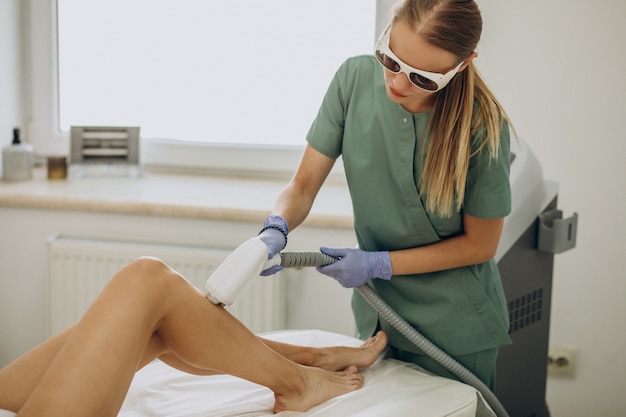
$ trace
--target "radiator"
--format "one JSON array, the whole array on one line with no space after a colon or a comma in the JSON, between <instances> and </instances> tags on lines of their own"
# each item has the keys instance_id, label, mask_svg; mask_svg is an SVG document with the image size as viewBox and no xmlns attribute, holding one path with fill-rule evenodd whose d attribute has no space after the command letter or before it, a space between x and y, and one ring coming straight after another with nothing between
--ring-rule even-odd
<instances>
[{"instance_id":1,"label":"radiator","mask_svg":"<svg viewBox=\"0 0 626 417\"><path fill-rule=\"evenodd\" d=\"M48 277L49 311L48 334L53 335L76 323L112 276L124 266L139 256L154 256L163 260L203 292L206 280L223 259L229 254L229 250L184 246L174 246L146 243L135 243L80 239L55 236L48 240ZM282 279L275 277L260 277L237 302L227 309L255 333L276 330L284 328L284 311L285 305Z\"/></svg>"}]
</instances>

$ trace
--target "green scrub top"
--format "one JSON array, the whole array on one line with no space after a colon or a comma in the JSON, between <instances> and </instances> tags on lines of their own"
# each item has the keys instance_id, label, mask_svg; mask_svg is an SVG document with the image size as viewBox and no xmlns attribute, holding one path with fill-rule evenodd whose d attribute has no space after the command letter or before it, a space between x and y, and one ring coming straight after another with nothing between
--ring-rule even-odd
<instances>
[{"instance_id":1,"label":"green scrub top","mask_svg":"<svg viewBox=\"0 0 626 417\"><path fill-rule=\"evenodd\" d=\"M353 205L354 223L359 248L366 251L397 250L421 246L463 233L463 213L482 218L500 218L510 214L511 198L509 179L509 125L502 128L499 158L491 159L487 147L471 157L462 209L446 219L426 210L419 188L422 166L422 147L430 112L412 114L387 97L382 67L372 55L349 58L337 71L324 98L322 105L307 135L307 141L314 149L331 158L342 156ZM510 343L508 332L508 313L500 277L495 260L486 263L430 273L393 276L389 281L374 279L370 283L379 295L395 310L428 338L451 355L465 355ZM379 324L388 333L390 344L405 351L421 352L380 317L356 291L353 296L352 305L360 338L366 338L373 334ZM477 137L472 137L473 145L478 143Z\"/></svg>"}]
</instances>

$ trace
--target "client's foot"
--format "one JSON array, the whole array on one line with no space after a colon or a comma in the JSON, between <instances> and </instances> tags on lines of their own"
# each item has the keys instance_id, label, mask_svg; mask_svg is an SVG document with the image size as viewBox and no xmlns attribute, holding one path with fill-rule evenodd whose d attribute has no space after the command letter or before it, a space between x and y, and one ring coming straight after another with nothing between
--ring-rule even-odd
<instances>
[{"instance_id":1,"label":"client's foot","mask_svg":"<svg viewBox=\"0 0 626 417\"><path fill-rule=\"evenodd\" d=\"M317 349L309 365L332 371L342 370L351 365L361 368L367 367L374 363L383 349L386 347L388 339L385 331L379 331L378 333L367 340L359 347L346 347L340 346Z\"/></svg>"},{"instance_id":2,"label":"client's foot","mask_svg":"<svg viewBox=\"0 0 626 417\"><path fill-rule=\"evenodd\" d=\"M274 412L277 413L283 411L305 411L332 398L360 389L362 387L364 379L355 366L351 366L340 372L332 372L317 368L311 367L302 367L304 372L302 380L292 386L290 390L281 393L275 392L275 397Z\"/></svg>"}]
</instances>

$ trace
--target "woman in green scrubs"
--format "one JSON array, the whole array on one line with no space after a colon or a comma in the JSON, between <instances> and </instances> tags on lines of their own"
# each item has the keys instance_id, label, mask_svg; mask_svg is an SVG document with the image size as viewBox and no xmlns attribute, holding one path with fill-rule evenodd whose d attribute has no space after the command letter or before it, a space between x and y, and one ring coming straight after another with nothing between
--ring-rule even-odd
<instances>
[{"instance_id":1,"label":"woman in green scrubs","mask_svg":"<svg viewBox=\"0 0 626 417\"><path fill-rule=\"evenodd\" d=\"M511 210L509 175L509 127L506 114L473 65L483 23L475 1L449 0L406 0L399 4L391 21L378 40L374 55L349 58L336 72L306 139L308 144L294 177L279 197L259 236L268 244L270 258L286 245L287 234L304 220L336 159L342 156L352 201L358 248L320 248L324 252L342 260L317 269L350 289L368 282L400 315L493 388L495 383L495 364L498 347L511 342L508 336L508 315L500 277L494 259L504 220ZM397 358L415 363L439 375L453 377L383 321L358 292L354 292L352 305L360 337L367 338L380 329L388 333L391 348ZM272 274L280 268L275 267L264 274Z\"/></svg>"}]
</instances>

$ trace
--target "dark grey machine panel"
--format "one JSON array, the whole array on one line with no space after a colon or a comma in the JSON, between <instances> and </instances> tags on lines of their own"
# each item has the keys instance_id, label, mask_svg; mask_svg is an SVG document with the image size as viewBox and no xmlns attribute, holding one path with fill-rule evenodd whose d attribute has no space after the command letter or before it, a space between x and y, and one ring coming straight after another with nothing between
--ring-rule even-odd
<instances>
[{"instance_id":1,"label":"dark grey machine panel","mask_svg":"<svg viewBox=\"0 0 626 417\"><path fill-rule=\"evenodd\" d=\"M546 417L550 416L546 401L547 363L549 343L550 317L554 253L537 250L539 220L527 229L498 263L508 304L510 321L509 333L513 343L501 348L498 356L495 394L511 417ZM556 209L557 201L556 196L545 210L548 211Z\"/></svg>"}]
</instances>

